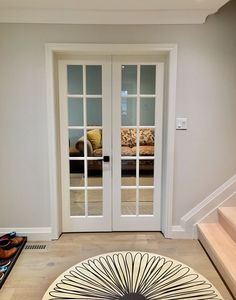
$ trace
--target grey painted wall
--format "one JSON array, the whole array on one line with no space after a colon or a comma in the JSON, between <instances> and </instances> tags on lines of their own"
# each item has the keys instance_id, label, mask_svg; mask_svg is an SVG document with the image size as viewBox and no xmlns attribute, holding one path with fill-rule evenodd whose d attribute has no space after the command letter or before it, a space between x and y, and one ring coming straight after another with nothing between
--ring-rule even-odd
<instances>
[{"instance_id":1,"label":"grey painted wall","mask_svg":"<svg viewBox=\"0 0 236 300\"><path fill-rule=\"evenodd\" d=\"M235 33L236 23L236 1L231 1L215 15L209 17L205 25L188 25L169 26L165 25L131 26L54 25L6 24L0 24L0 119L1 141L0 170L0 227L39 227L50 226L50 217L48 161L45 61L45 43L51 42L120 43L178 43L178 69L176 115L188 118L188 131L176 131L175 169L173 215L173 224L179 224L180 218L236 172L236 37Z\"/></svg>"}]
</instances>

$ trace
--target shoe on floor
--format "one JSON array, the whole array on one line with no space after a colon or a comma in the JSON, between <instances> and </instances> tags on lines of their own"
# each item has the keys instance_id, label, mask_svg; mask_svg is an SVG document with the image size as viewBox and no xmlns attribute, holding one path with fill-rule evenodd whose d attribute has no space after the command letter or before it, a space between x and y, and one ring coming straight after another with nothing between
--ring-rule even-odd
<instances>
[{"instance_id":1,"label":"shoe on floor","mask_svg":"<svg viewBox=\"0 0 236 300\"><path fill-rule=\"evenodd\" d=\"M19 236L17 236L11 239L11 246L13 247L17 247L18 246L23 242L24 238Z\"/></svg>"},{"instance_id":2,"label":"shoe on floor","mask_svg":"<svg viewBox=\"0 0 236 300\"><path fill-rule=\"evenodd\" d=\"M1 238L0 241L0 247L2 248L9 247L11 243L11 240L7 238Z\"/></svg>"},{"instance_id":3,"label":"shoe on floor","mask_svg":"<svg viewBox=\"0 0 236 300\"><path fill-rule=\"evenodd\" d=\"M0 237L0 241L2 239L7 239L5 238L9 239L14 238L16 236L16 232L15 231L11 231L13 232L10 232Z\"/></svg>"},{"instance_id":4,"label":"shoe on floor","mask_svg":"<svg viewBox=\"0 0 236 300\"><path fill-rule=\"evenodd\" d=\"M17 236L11 239L0 240L0 248L5 249L3 250L7 249L11 249L11 248L19 246L23 241L25 239L22 237Z\"/></svg>"},{"instance_id":5,"label":"shoe on floor","mask_svg":"<svg viewBox=\"0 0 236 300\"><path fill-rule=\"evenodd\" d=\"M8 250L2 250L4 249L0 248L0 259L8 259L14 255L17 251L17 248L15 247L13 248L12 248Z\"/></svg>"},{"instance_id":6,"label":"shoe on floor","mask_svg":"<svg viewBox=\"0 0 236 300\"><path fill-rule=\"evenodd\" d=\"M10 259L3 259L1 260L0 261L0 267L6 266L10 265L11 261Z\"/></svg>"},{"instance_id":7,"label":"shoe on floor","mask_svg":"<svg viewBox=\"0 0 236 300\"><path fill-rule=\"evenodd\" d=\"M10 248L15 246L11 245L11 239L15 238L16 236L16 232L14 231L11 232L6 234L0 237L0 247L2 248L6 248L6 247Z\"/></svg>"}]
</instances>

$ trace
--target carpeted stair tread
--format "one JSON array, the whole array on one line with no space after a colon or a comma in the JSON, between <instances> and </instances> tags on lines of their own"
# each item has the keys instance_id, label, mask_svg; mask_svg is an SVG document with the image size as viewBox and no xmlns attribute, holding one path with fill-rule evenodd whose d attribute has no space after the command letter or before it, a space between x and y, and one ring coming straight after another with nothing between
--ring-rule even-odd
<instances>
[{"instance_id":1,"label":"carpeted stair tread","mask_svg":"<svg viewBox=\"0 0 236 300\"><path fill-rule=\"evenodd\" d=\"M229 287L235 298L236 296L236 243L231 237L219 223L202 223L198 225L199 239L222 276Z\"/></svg>"},{"instance_id":2,"label":"carpeted stair tread","mask_svg":"<svg viewBox=\"0 0 236 300\"><path fill-rule=\"evenodd\" d=\"M231 237L236 243L236 207L221 207L219 208L218 209L219 221L220 223Z\"/></svg>"}]
</instances>

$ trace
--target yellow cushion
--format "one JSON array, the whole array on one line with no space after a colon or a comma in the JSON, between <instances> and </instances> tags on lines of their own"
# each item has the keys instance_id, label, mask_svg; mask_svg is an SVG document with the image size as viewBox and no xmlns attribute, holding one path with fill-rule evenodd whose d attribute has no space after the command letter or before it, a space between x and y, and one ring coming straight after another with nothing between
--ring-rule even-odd
<instances>
[{"instance_id":1,"label":"yellow cushion","mask_svg":"<svg viewBox=\"0 0 236 300\"><path fill-rule=\"evenodd\" d=\"M100 129L93 129L95 130L88 131L87 136L88 139L92 145L93 149L93 150L97 149L101 147L101 134Z\"/></svg>"}]
</instances>

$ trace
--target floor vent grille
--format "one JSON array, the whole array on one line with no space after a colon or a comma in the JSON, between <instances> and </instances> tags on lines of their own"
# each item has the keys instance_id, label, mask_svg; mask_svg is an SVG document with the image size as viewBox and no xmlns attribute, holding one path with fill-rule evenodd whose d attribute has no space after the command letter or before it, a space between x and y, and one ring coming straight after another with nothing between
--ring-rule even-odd
<instances>
[{"instance_id":1,"label":"floor vent grille","mask_svg":"<svg viewBox=\"0 0 236 300\"><path fill-rule=\"evenodd\" d=\"M48 251L47 246L46 244L26 244L25 248L24 249L24 250L31 251L38 251L43 252Z\"/></svg>"}]
</instances>

